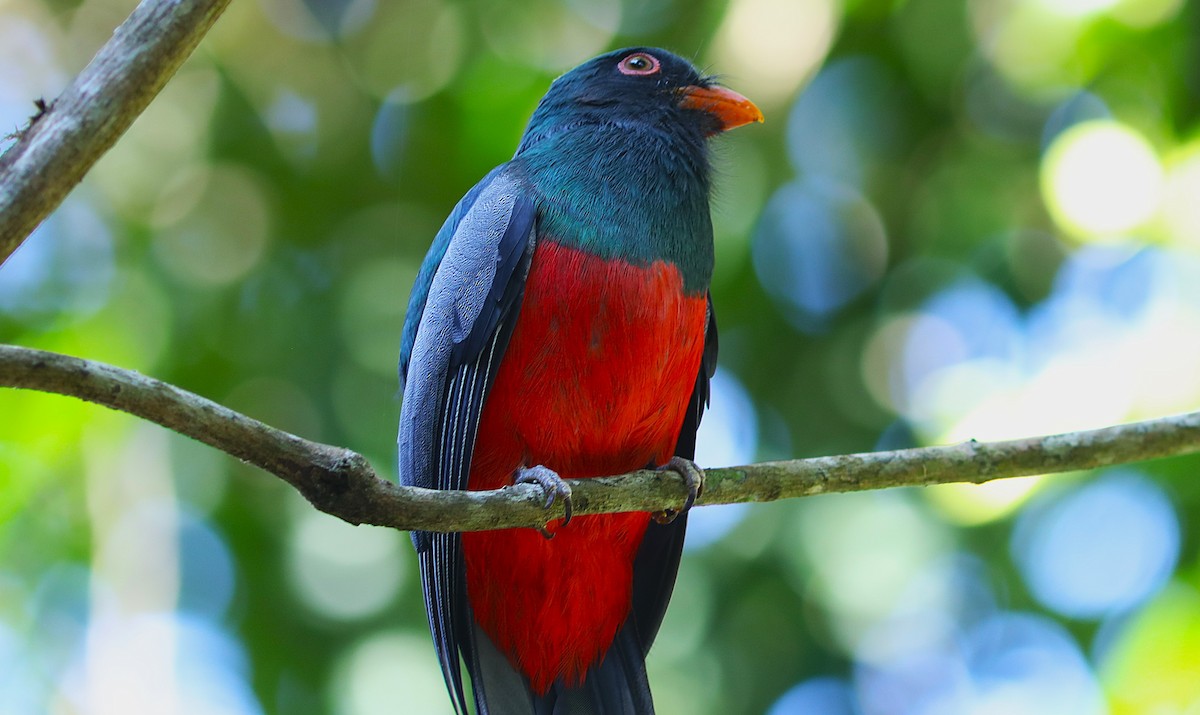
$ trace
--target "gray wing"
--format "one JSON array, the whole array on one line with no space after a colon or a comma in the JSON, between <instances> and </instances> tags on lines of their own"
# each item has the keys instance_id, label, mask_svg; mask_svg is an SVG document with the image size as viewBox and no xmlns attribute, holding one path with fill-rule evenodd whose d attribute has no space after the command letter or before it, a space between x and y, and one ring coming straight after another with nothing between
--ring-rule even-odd
<instances>
[{"instance_id":1,"label":"gray wing","mask_svg":"<svg viewBox=\"0 0 1200 715\"><path fill-rule=\"evenodd\" d=\"M465 490L481 411L517 319L535 240L536 206L515 180L495 171L475 190L472 204L455 210L461 217L432 276L404 368L404 393L398 442L400 479L403 484L438 489ZM443 674L458 712L468 712L459 659L462 654L474 666L471 615L467 602L461 540L458 533L414 532L428 617Z\"/></svg>"}]
</instances>

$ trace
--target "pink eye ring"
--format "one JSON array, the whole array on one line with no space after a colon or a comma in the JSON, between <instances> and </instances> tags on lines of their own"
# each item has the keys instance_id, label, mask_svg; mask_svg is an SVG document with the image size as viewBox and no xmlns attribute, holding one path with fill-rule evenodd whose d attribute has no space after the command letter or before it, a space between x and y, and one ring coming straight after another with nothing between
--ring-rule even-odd
<instances>
[{"instance_id":1,"label":"pink eye ring","mask_svg":"<svg viewBox=\"0 0 1200 715\"><path fill-rule=\"evenodd\" d=\"M658 59L651 55L643 52L639 52L628 55L618 63L618 68L621 73L627 75L650 75L660 71L660 63Z\"/></svg>"}]
</instances>

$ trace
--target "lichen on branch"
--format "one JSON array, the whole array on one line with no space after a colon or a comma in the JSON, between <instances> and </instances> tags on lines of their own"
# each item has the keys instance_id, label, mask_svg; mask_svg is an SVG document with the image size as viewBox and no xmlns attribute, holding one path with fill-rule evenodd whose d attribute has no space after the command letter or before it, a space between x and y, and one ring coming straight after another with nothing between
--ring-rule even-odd
<instances>
[{"instance_id":1,"label":"lichen on branch","mask_svg":"<svg viewBox=\"0 0 1200 715\"><path fill-rule=\"evenodd\" d=\"M380 477L360 454L344 448L309 441L277 429L173 385L106 364L24 347L0 345L0 386L36 390L79 398L146 419L202 442L260 468L292 485L320 510L354 524L365 523L408 530L463 531L542 526L547 520L563 516L561 503L543 511L543 496L535 485L519 485L491 491L441 491L402 486ZM698 505L769 501L825 493L964 482L980 483L999 478L1072 471L1200 452L1200 411L1183 415L1073 433L989 443L971 441L955 445L801 459L706 470L706 486ZM632 511L655 511L682 507L687 491L680 477L670 472L641 471L630 474L570 481L575 515Z\"/></svg>"}]
</instances>

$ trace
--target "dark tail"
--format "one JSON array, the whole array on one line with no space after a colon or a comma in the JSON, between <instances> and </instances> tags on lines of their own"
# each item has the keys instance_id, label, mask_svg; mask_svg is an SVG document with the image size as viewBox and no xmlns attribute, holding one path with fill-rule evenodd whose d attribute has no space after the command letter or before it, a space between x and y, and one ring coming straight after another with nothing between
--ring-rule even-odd
<instances>
[{"instance_id":1,"label":"dark tail","mask_svg":"<svg viewBox=\"0 0 1200 715\"><path fill-rule=\"evenodd\" d=\"M590 669L582 684L572 689L557 683L535 709L536 715L653 715L654 709L646 673L644 656L633 623L627 622L617 636L602 660Z\"/></svg>"},{"instance_id":2,"label":"dark tail","mask_svg":"<svg viewBox=\"0 0 1200 715\"><path fill-rule=\"evenodd\" d=\"M554 684L546 695L540 697L533 694L526 678L515 671L482 630L476 626L474 634L476 647L472 675L478 715L653 715L654 710L645 669L644 657L634 623L628 620L601 661L592 667L581 684L575 687L568 687L560 681Z\"/></svg>"}]
</instances>

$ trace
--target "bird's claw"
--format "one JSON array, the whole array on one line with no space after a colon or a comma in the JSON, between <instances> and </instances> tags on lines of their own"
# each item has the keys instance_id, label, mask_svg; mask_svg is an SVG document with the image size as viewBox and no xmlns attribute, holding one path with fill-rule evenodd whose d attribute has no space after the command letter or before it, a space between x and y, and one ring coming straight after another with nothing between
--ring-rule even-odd
<instances>
[{"instance_id":1,"label":"bird's claw","mask_svg":"<svg viewBox=\"0 0 1200 715\"><path fill-rule=\"evenodd\" d=\"M542 465L518 469L514 483L519 484L534 484L541 487L546 496L546 500L543 508L548 510L552 507L556 500L561 498L564 508L565 515L561 526L565 526L571 521L573 512L572 493L570 486L556 472ZM540 530L547 539L552 538L553 534L544 528Z\"/></svg>"},{"instance_id":2,"label":"bird's claw","mask_svg":"<svg viewBox=\"0 0 1200 715\"><path fill-rule=\"evenodd\" d=\"M673 456L666 465L659 467L657 471L673 471L681 476L688 488L688 496L682 509L666 509L652 514L652 518L659 524L670 524L682 513L686 513L694 504L696 500L703 492L705 476L703 470L690 460L679 456Z\"/></svg>"}]
</instances>

